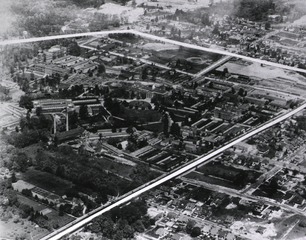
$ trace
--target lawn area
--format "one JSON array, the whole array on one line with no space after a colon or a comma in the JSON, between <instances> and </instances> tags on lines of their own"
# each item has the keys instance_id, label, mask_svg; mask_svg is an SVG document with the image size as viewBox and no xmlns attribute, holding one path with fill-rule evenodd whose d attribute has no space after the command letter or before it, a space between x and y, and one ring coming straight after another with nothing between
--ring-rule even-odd
<instances>
[{"instance_id":1,"label":"lawn area","mask_svg":"<svg viewBox=\"0 0 306 240\"><path fill-rule=\"evenodd\" d=\"M196 73L207 67L213 62L217 61L221 59L222 55L197 50L183 47L178 48L180 49L167 49L156 52L152 51L153 55L149 58L149 60L157 63L166 65L170 62L178 60L184 60L190 58L201 58L202 62L201 63L197 62L198 63L190 61L191 62L189 62L192 67L191 69L187 70L187 72L194 73Z\"/></svg>"},{"instance_id":2,"label":"lawn area","mask_svg":"<svg viewBox=\"0 0 306 240\"><path fill-rule=\"evenodd\" d=\"M35 210L33 211L38 211L38 212L42 210L47 209L47 208L51 210L50 208L43 204L35 201L23 195L19 194L17 196L18 201L23 204L27 205L33 208Z\"/></svg>"},{"instance_id":3,"label":"lawn area","mask_svg":"<svg viewBox=\"0 0 306 240\"><path fill-rule=\"evenodd\" d=\"M70 189L73 185L72 183L68 181L49 173L40 171L33 168L29 168L25 173L21 173L20 177L19 178L32 184L39 187L44 189L61 196L65 194L67 189Z\"/></svg>"}]
</instances>

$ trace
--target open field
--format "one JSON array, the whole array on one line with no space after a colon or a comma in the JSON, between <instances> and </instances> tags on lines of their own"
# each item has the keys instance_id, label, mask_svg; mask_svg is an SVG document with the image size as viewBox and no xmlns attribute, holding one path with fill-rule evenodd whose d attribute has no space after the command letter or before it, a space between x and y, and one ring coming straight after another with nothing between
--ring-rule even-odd
<instances>
[{"instance_id":1,"label":"open field","mask_svg":"<svg viewBox=\"0 0 306 240\"><path fill-rule=\"evenodd\" d=\"M229 74L236 74L246 76L250 78L240 83L247 84L252 84L259 87L269 89L275 91L297 95L305 97L306 81L306 77L301 74L297 72L284 69L272 66L265 65L260 63L247 61L241 59L239 60L232 60L223 65L216 70L222 71L227 67Z\"/></svg>"},{"instance_id":2,"label":"open field","mask_svg":"<svg viewBox=\"0 0 306 240\"><path fill-rule=\"evenodd\" d=\"M300 83L305 83L305 78L301 75L298 73L270 66L262 65L259 63L246 61L241 59L237 61L232 60L226 63L217 69L218 70L223 71L224 67L228 69L229 73L246 75L251 77L255 77L265 79L272 78L276 78L280 77L299 82Z\"/></svg>"},{"instance_id":3,"label":"open field","mask_svg":"<svg viewBox=\"0 0 306 240\"><path fill-rule=\"evenodd\" d=\"M180 64L177 64L176 68L186 71L190 73L196 73L202 70L207 67L214 62L215 62L222 58L222 55L217 54L208 52L200 51L188 48L182 47L176 48L169 46L169 49L164 48L157 51L152 50L152 56L147 60L161 64L168 65L169 63L174 64L178 63L180 60ZM187 67L187 69L182 69Z\"/></svg>"}]
</instances>

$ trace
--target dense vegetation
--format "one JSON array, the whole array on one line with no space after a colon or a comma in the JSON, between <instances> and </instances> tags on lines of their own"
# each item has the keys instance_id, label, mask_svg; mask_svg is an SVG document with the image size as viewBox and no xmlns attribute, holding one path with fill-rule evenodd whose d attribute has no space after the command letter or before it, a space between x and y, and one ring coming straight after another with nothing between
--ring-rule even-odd
<instances>
[{"instance_id":1,"label":"dense vegetation","mask_svg":"<svg viewBox=\"0 0 306 240\"><path fill-rule=\"evenodd\" d=\"M275 4L273 0L235 0L233 4L234 9L233 10L234 16L235 16L248 19L254 21L262 21L267 20L267 17L269 13L274 13L275 9Z\"/></svg>"},{"instance_id":2,"label":"dense vegetation","mask_svg":"<svg viewBox=\"0 0 306 240\"><path fill-rule=\"evenodd\" d=\"M92 224L87 227L87 229L95 233L102 233L106 239L113 239L117 240L126 239L131 239L136 232L144 232L150 225L154 224L154 220L151 220L147 215L147 206L144 200L140 199L127 205L122 208L118 207L114 209L109 213L101 216L93 220Z\"/></svg>"},{"instance_id":3,"label":"dense vegetation","mask_svg":"<svg viewBox=\"0 0 306 240\"><path fill-rule=\"evenodd\" d=\"M75 17L76 8L61 1L33 0L20 0L15 2L12 6L11 10L17 17L16 26L20 31L20 36L23 31L27 31L29 35L38 36L44 36L56 33L58 33L66 21L69 21Z\"/></svg>"},{"instance_id":4,"label":"dense vegetation","mask_svg":"<svg viewBox=\"0 0 306 240\"><path fill-rule=\"evenodd\" d=\"M105 3L104 0L67 0L63 1L53 0L15 0L11 7L12 14L16 15L16 20L14 28L17 29L11 34L16 35L22 35L27 34L31 36L40 36L55 35L60 33L63 26L67 23L77 18L77 14L84 8L92 7L94 8L98 8ZM89 29L92 31L106 29L109 25L118 26L119 20L110 19L100 13L99 18L95 17L89 21L90 24ZM116 0L117 3L124 5L129 1L127 0Z\"/></svg>"},{"instance_id":5,"label":"dense vegetation","mask_svg":"<svg viewBox=\"0 0 306 240\"><path fill-rule=\"evenodd\" d=\"M104 1L106 0L85 0L87 1L81 0L68 0L68 2L70 2L80 7L86 8L87 7L93 7L97 8L106 2ZM114 2L116 2L120 4L124 5L131 0L114 0Z\"/></svg>"}]
</instances>

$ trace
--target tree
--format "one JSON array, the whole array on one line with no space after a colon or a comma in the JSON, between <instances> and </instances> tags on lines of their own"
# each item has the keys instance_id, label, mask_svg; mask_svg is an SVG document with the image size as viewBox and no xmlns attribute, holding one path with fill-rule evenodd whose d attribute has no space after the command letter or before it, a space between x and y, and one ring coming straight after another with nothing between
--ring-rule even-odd
<instances>
[{"instance_id":1,"label":"tree","mask_svg":"<svg viewBox=\"0 0 306 240\"><path fill-rule=\"evenodd\" d=\"M265 25L265 30L270 30L271 26L271 23L270 22L266 22Z\"/></svg>"},{"instance_id":2,"label":"tree","mask_svg":"<svg viewBox=\"0 0 306 240\"><path fill-rule=\"evenodd\" d=\"M73 128L77 126L78 121L78 117L76 112L74 111L70 111L68 112L69 124L69 128Z\"/></svg>"},{"instance_id":3,"label":"tree","mask_svg":"<svg viewBox=\"0 0 306 240\"><path fill-rule=\"evenodd\" d=\"M196 223L194 220L189 219L186 226L186 231L189 235L192 231L192 230L194 227Z\"/></svg>"},{"instance_id":4,"label":"tree","mask_svg":"<svg viewBox=\"0 0 306 240\"><path fill-rule=\"evenodd\" d=\"M124 238L123 235L123 231L121 230L120 230L116 231L116 232L113 239L116 240L122 240Z\"/></svg>"},{"instance_id":5,"label":"tree","mask_svg":"<svg viewBox=\"0 0 306 240\"><path fill-rule=\"evenodd\" d=\"M177 136L181 136L181 131L180 126L176 123L175 122L171 125L170 129L170 133L173 134L173 135L179 137Z\"/></svg>"},{"instance_id":6,"label":"tree","mask_svg":"<svg viewBox=\"0 0 306 240\"><path fill-rule=\"evenodd\" d=\"M134 234L133 228L131 226L127 225L126 225L123 230L123 234L124 238L129 238L127 239L133 238Z\"/></svg>"},{"instance_id":7,"label":"tree","mask_svg":"<svg viewBox=\"0 0 306 240\"><path fill-rule=\"evenodd\" d=\"M145 230L145 228L143 223L140 219L138 220L134 223L133 222L132 226L134 229L136 231L140 233L144 232Z\"/></svg>"},{"instance_id":8,"label":"tree","mask_svg":"<svg viewBox=\"0 0 306 240\"><path fill-rule=\"evenodd\" d=\"M162 118L163 127L163 131L166 137L167 135L168 137L169 120L169 118L168 114L164 113L163 117Z\"/></svg>"},{"instance_id":9,"label":"tree","mask_svg":"<svg viewBox=\"0 0 306 240\"><path fill-rule=\"evenodd\" d=\"M88 110L88 109L87 105L82 105L80 106L79 115L80 119L85 120L87 119L89 115Z\"/></svg>"},{"instance_id":10,"label":"tree","mask_svg":"<svg viewBox=\"0 0 306 240\"><path fill-rule=\"evenodd\" d=\"M77 42L73 41L75 42L72 42L68 45L67 50L68 54L75 56L80 56L81 52L81 49Z\"/></svg>"},{"instance_id":11,"label":"tree","mask_svg":"<svg viewBox=\"0 0 306 240\"><path fill-rule=\"evenodd\" d=\"M14 168L18 171L26 172L25 171L27 170L28 166L28 158L26 154L22 152L20 152L18 153L12 157L12 160L14 164Z\"/></svg>"},{"instance_id":12,"label":"tree","mask_svg":"<svg viewBox=\"0 0 306 240\"><path fill-rule=\"evenodd\" d=\"M198 227L194 227L192 230L190 235L192 236L190 237L199 237L197 236L201 235L201 229Z\"/></svg>"},{"instance_id":13,"label":"tree","mask_svg":"<svg viewBox=\"0 0 306 240\"><path fill-rule=\"evenodd\" d=\"M42 109L41 107L37 107L36 110L36 115L39 116L41 115Z\"/></svg>"},{"instance_id":14,"label":"tree","mask_svg":"<svg viewBox=\"0 0 306 240\"><path fill-rule=\"evenodd\" d=\"M23 204L20 204L19 208L22 212L22 218L26 218L30 216L31 212L33 212L33 209L27 205Z\"/></svg>"},{"instance_id":15,"label":"tree","mask_svg":"<svg viewBox=\"0 0 306 240\"><path fill-rule=\"evenodd\" d=\"M11 182L14 183L18 180L17 179L15 173L16 172L13 172L11 178Z\"/></svg>"},{"instance_id":16,"label":"tree","mask_svg":"<svg viewBox=\"0 0 306 240\"><path fill-rule=\"evenodd\" d=\"M240 88L238 92L238 95L243 96L244 96L244 92L245 92L243 88Z\"/></svg>"},{"instance_id":17,"label":"tree","mask_svg":"<svg viewBox=\"0 0 306 240\"><path fill-rule=\"evenodd\" d=\"M26 95L24 95L20 97L19 106L23 108L25 108L29 111L31 111L32 110L34 106L33 105L32 99L28 96Z\"/></svg>"},{"instance_id":18,"label":"tree","mask_svg":"<svg viewBox=\"0 0 306 240\"><path fill-rule=\"evenodd\" d=\"M24 189L20 192L25 196L32 197L32 191L29 189Z\"/></svg>"},{"instance_id":19,"label":"tree","mask_svg":"<svg viewBox=\"0 0 306 240\"><path fill-rule=\"evenodd\" d=\"M97 68L98 74L102 74L105 73L106 69L104 64L100 64L99 66L98 64L98 70Z\"/></svg>"},{"instance_id":20,"label":"tree","mask_svg":"<svg viewBox=\"0 0 306 240\"><path fill-rule=\"evenodd\" d=\"M228 68L224 68L223 71L223 75L224 77L229 73Z\"/></svg>"}]
</instances>

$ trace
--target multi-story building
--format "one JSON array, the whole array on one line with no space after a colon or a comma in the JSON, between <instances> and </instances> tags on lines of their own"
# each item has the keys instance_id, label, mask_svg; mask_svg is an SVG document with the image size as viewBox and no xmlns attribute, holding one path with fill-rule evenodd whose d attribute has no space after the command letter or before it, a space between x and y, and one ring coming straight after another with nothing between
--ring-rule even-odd
<instances>
[{"instance_id":1,"label":"multi-story building","mask_svg":"<svg viewBox=\"0 0 306 240\"><path fill-rule=\"evenodd\" d=\"M40 107L42 111L42 113L52 113L61 112L67 109L69 111L75 110L74 109L75 107L71 99L44 99L40 100L37 100L33 101L33 103L35 111Z\"/></svg>"}]
</instances>

